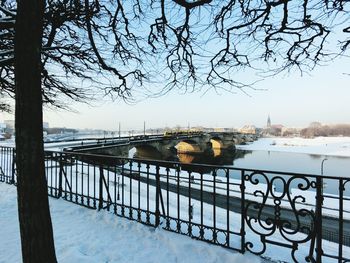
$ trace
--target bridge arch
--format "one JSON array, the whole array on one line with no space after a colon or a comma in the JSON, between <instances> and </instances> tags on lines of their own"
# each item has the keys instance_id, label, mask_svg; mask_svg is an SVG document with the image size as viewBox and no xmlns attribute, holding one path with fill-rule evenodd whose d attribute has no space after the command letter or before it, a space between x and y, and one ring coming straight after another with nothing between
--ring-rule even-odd
<instances>
[{"instance_id":1,"label":"bridge arch","mask_svg":"<svg viewBox=\"0 0 350 263\"><path fill-rule=\"evenodd\" d=\"M177 149L177 153L189 153L193 154L196 153L200 153L203 151L200 146L195 140L190 140L190 139L188 140L182 140L174 147Z\"/></svg>"},{"instance_id":2,"label":"bridge arch","mask_svg":"<svg viewBox=\"0 0 350 263\"><path fill-rule=\"evenodd\" d=\"M222 149L224 145L224 143L222 139L222 138L215 136L217 137L212 137L210 140L213 149Z\"/></svg>"},{"instance_id":3,"label":"bridge arch","mask_svg":"<svg viewBox=\"0 0 350 263\"><path fill-rule=\"evenodd\" d=\"M214 157L219 156L222 154L222 150L224 147L224 140L223 142L222 138L218 137L212 137L210 140L210 141L212 148L212 152L213 150Z\"/></svg>"},{"instance_id":4,"label":"bridge arch","mask_svg":"<svg viewBox=\"0 0 350 263\"><path fill-rule=\"evenodd\" d=\"M135 151L134 156L135 158L154 159L161 159L162 155L160 151L155 147L149 144L139 144L141 145L136 145L130 150L135 149L136 149L136 153Z\"/></svg>"}]
</instances>

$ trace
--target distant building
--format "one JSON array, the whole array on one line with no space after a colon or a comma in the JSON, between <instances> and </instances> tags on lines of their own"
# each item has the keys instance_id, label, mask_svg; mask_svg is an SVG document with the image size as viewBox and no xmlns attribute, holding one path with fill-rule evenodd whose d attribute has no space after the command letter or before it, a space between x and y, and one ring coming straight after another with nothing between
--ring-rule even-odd
<instances>
[{"instance_id":1,"label":"distant building","mask_svg":"<svg viewBox=\"0 0 350 263\"><path fill-rule=\"evenodd\" d=\"M0 134L2 133L6 133L12 135L15 133L15 120L4 120L4 123L0 123ZM49 123L47 122L43 122L43 128L45 129L49 129Z\"/></svg>"},{"instance_id":2,"label":"distant building","mask_svg":"<svg viewBox=\"0 0 350 263\"><path fill-rule=\"evenodd\" d=\"M284 127L283 125L279 124L273 124L275 125L270 125L272 126L268 129L268 133L271 135L276 136L281 136L282 134L282 130Z\"/></svg>"},{"instance_id":3,"label":"distant building","mask_svg":"<svg viewBox=\"0 0 350 263\"><path fill-rule=\"evenodd\" d=\"M266 128L264 129L262 133L267 136L280 136L282 135L282 131L284 128L284 126L280 124L272 124L271 120L270 115L268 115Z\"/></svg>"},{"instance_id":4,"label":"distant building","mask_svg":"<svg viewBox=\"0 0 350 263\"><path fill-rule=\"evenodd\" d=\"M271 122L270 115L268 115L267 124L267 126L266 126L268 129L271 128Z\"/></svg>"},{"instance_id":5,"label":"distant building","mask_svg":"<svg viewBox=\"0 0 350 263\"><path fill-rule=\"evenodd\" d=\"M8 133L13 134L15 129L15 121L13 120L5 120L4 122L6 126L5 131L6 132Z\"/></svg>"},{"instance_id":6,"label":"distant building","mask_svg":"<svg viewBox=\"0 0 350 263\"><path fill-rule=\"evenodd\" d=\"M215 129L214 127L214 132L224 132L224 128L222 128L216 127Z\"/></svg>"},{"instance_id":7,"label":"distant building","mask_svg":"<svg viewBox=\"0 0 350 263\"><path fill-rule=\"evenodd\" d=\"M4 133L6 128L6 124L4 123L0 123L0 133Z\"/></svg>"},{"instance_id":8,"label":"distant building","mask_svg":"<svg viewBox=\"0 0 350 263\"><path fill-rule=\"evenodd\" d=\"M275 124L270 126L272 127L270 128L275 129L281 130L285 127L281 124Z\"/></svg>"},{"instance_id":9,"label":"distant building","mask_svg":"<svg viewBox=\"0 0 350 263\"><path fill-rule=\"evenodd\" d=\"M239 130L240 133L249 134L256 134L256 127L253 125L246 125L244 126L240 129Z\"/></svg>"},{"instance_id":10,"label":"distant building","mask_svg":"<svg viewBox=\"0 0 350 263\"><path fill-rule=\"evenodd\" d=\"M15 125L15 121L13 120L5 120L4 122L6 126L6 128L14 129Z\"/></svg>"}]
</instances>

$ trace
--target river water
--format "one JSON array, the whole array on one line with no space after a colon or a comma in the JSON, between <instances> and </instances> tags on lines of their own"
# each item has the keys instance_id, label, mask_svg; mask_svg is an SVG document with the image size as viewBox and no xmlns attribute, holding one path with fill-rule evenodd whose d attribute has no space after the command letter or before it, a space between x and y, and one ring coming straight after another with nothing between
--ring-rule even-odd
<instances>
[{"instance_id":1,"label":"river water","mask_svg":"<svg viewBox=\"0 0 350 263\"><path fill-rule=\"evenodd\" d=\"M279 171L295 173L304 173L317 175L321 175L321 165L323 159L328 158L324 163L323 168L323 175L332 176L350 177L350 158L348 157L328 156L311 154L287 152L265 151L258 150L252 151L237 150L237 152L245 153L242 158L238 158L233 161L233 166L241 168L251 168L255 169Z\"/></svg>"},{"instance_id":2,"label":"river water","mask_svg":"<svg viewBox=\"0 0 350 263\"><path fill-rule=\"evenodd\" d=\"M311 154L287 152L265 151L260 150L250 151L246 151L238 150L238 152L242 152L241 157L234 160L232 165L233 167L275 171L306 174L321 175L321 170L322 161L326 158L323 165L323 173L325 176L338 177L346 177L350 179L350 157L330 156ZM324 193L334 194L338 195L339 191L339 181L326 179L328 180L324 180ZM350 183L347 183L344 193L345 195L350 196Z\"/></svg>"},{"instance_id":3,"label":"river water","mask_svg":"<svg viewBox=\"0 0 350 263\"><path fill-rule=\"evenodd\" d=\"M236 149L234 153L230 152L222 152L213 156L206 156L181 154L177 156L178 160L179 161L185 164L198 163L216 165L224 165L230 167L261 170L277 171L287 173L297 173L304 174L321 175L321 164L323 159L328 158L324 161L323 170L323 174L326 176L339 177L348 177L350 180L350 157L330 156L311 154L288 152L267 151L259 150L250 151L246 150L240 150ZM333 180L324 180L324 193L339 195L339 181ZM350 197L350 181L346 186L344 194ZM224 171L219 171L218 176L225 176ZM212 173L209 169L206 173ZM275 185L278 191L279 186ZM281 176L287 179L289 177ZM141 158L144 156L136 156Z\"/></svg>"}]
</instances>

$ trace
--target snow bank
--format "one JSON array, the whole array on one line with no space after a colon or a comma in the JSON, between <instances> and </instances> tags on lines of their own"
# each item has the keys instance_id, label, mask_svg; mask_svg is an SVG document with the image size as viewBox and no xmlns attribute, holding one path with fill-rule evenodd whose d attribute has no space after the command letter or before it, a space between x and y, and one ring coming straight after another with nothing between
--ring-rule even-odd
<instances>
[{"instance_id":1,"label":"snow bank","mask_svg":"<svg viewBox=\"0 0 350 263\"><path fill-rule=\"evenodd\" d=\"M350 137L318 137L311 139L302 138L298 137L290 138L283 138L277 137L275 138L262 138L250 144L244 145L236 145L237 149L248 150L258 150L275 151L292 152L314 154L326 155L339 156L350 156Z\"/></svg>"},{"instance_id":2,"label":"snow bank","mask_svg":"<svg viewBox=\"0 0 350 263\"><path fill-rule=\"evenodd\" d=\"M116 216L105 211L99 212L91 210L60 200L50 198L50 205L54 231L56 251L59 262L66 263L82 262L86 263L105 262L157 262L161 263L168 262L221 262L256 263L261 262L260 258L249 254L242 255L220 247L193 240L187 237L183 236L160 229L156 229ZM18 225L16 197L16 187L0 183L0 263L21 262L19 229Z\"/></svg>"}]
</instances>

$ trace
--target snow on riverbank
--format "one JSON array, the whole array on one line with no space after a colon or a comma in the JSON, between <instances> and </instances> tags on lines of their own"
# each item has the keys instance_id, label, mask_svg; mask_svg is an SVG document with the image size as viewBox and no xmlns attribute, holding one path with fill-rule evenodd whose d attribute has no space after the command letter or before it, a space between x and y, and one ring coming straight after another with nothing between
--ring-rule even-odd
<instances>
[{"instance_id":1,"label":"snow on riverbank","mask_svg":"<svg viewBox=\"0 0 350 263\"><path fill-rule=\"evenodd\" d=\"M315 154L337 156L343 156L350 157L350 137L317 137L310 139L297 137L291 138L285 138L277 137L275 138L262 138L252 143L245 145L237 145L237 149L248 150L255 150L276 151L291 152L302 153Z\"/></svg>"},{"instance_id":2,"label":"snow on riverbank","mask_svg":"<svg viewBox=\"0 0 350 263\"><path fill-rule=\"evenodd\" d=\"M256 263L261 262L260 258L249 254L242 255L217 246L211 245L160 229L156 229L116 216L105 211L98 212L63 201L50 198L50 203L55 239L56 251L59 263L71 263L82 262L86 263L105 262L161 262L219 262ZM18 226L16 196L16 187L0 183L0 263L21 262L19 230Z\"/></svg>"}]
</instances>

